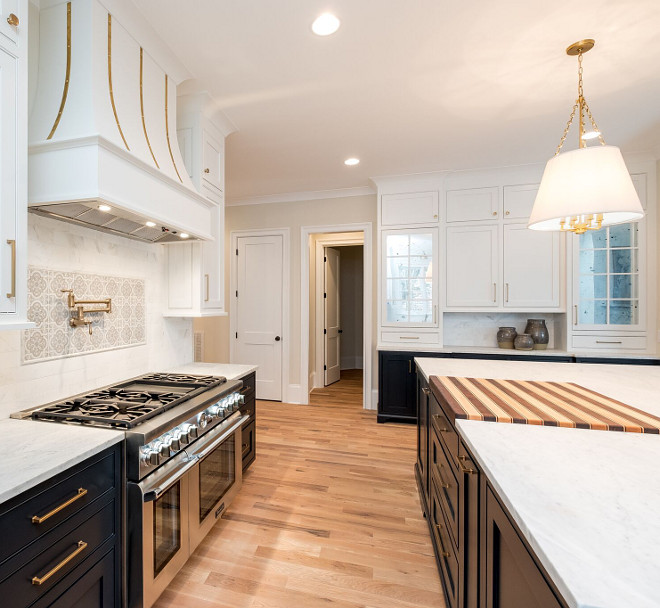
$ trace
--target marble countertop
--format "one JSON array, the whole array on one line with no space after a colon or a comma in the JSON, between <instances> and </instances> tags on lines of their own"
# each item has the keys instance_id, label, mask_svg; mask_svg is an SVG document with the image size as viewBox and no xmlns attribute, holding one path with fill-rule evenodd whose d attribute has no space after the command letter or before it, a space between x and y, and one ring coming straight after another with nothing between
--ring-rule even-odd
<instances>
[{"instance_id":1,"label":"marble countertop","mask_svg":"<svg viewBox=\"0 0 660 608\"><path fill-rule=\"evenodd\" d=\"M471 346L439 346L419 344L379 344L376 350L381 351L426 352L430 353L463 354L467 353L482 354L494 354L510 356L530 356L563 357L601 358L622 359L637 359L644 360L660 358L656 355L640 352L616 352L591 350L585 351L551 349L526 351L513 349L504 349L497 347Z\"/></svg>"},{"instance_id":2,"label":"marble countertop","mask_svg":"<svg viewBox=\"0 0 660 608\"><path fill-rule=\"evenodd\" d=\"M254 365L228 364L220 363L190 363L181 365L169 370L170 373L184 373L193 374L223 376L230 380L242 377L257 370L258 366Z\"/></svg>"},{"instance_id":3,"label":"marble countertop","mask_svg":"<svg viewBox=\"0 0 660 608\"><path fill-rule=\"evenodd\" d=\"M11 446L3 449L0 461L0 504L27 490L113 445L124 440L124 432L29 420L1 419L0 424L0 434L11 438Z\"/></svg>"},{"instance_id":4,"label":"marble countertop","mask_svg":"<svg viewBox=\"0 0 660 608\"><path fill-rule=\"evenodd\" d=\"M657 583L660 577L660 473L654 463L660 462L660 436L590 430L458 420L457 429L539 559L571 608L619 608L626 606L649 608L659 606ZM575 382L654 414L660 416L660 367L640 366L557 363L416 358L417 365L425 376L440 375Z\"/></svg>"}]
</instances>

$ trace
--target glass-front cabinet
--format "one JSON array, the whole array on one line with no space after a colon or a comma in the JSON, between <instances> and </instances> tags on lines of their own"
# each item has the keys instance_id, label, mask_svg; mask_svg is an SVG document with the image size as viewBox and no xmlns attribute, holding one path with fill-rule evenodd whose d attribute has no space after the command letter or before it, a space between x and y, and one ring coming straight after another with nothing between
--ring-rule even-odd
<instances>
[{"instance_id":1,"label":"glass-front cabinet","mask_svg":"<svg viewBox=\"0 0 660 608\"><path fill-rule=\"evenodd\" d=\"M644 282L644 230L643 223L632 222L603 228L597 231L591 231L574 238L574 286L573 328L581 329L643 330Z\"/></svg>"},{"instance_id":2,"label":"glass-front cabinet","mask_svg":"<svg viewBox=\"0 0 660 608\"><path fill-rule=\"evenodd\" d=\"M382 264L383 272L381 321L383 326L396 327L438 327L437 274L438 270L437 251L438 232L436 228L406 230L388 230L382 232Z\"/></svg>"}]
</instances>

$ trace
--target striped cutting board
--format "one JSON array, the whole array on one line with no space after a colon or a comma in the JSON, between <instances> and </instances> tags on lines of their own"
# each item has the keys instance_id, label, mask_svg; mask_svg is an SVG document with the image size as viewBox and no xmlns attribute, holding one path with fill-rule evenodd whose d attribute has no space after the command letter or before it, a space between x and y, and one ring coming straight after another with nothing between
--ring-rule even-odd
<instances>
[{"instance_id":1,"label":"striped cutting board","mask_svg":"<svg viewBox=\"0 0 660 608\"><path fill-rule=\"evenodd\" d=\"M437 399L444 405L448 406L446 413L456 419L475 420L630 432L660 434L660 418L574 383L435 376L430 376L430 387Z\"/></svg>"}]
</instances>

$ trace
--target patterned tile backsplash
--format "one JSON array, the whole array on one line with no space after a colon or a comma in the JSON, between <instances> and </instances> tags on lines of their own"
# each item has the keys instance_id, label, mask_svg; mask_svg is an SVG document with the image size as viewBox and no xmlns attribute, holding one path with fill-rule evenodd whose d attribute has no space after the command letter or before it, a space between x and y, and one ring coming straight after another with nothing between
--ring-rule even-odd
<instances>
[{"instance_id":1,"label":"patterned tile backsplash","mask_svg":"<svg viewBox=\"0 0 660 608\"><path fill-rule=\"evenodd\" d=\"M22 363L27 363L55 359L145 344L145 280L139 279L60 271L30 266L28 274L28 317L37 327L23 331L21 350ZM91 336L87 327L72 328L69 324L71 314L67 307L67 294L61 292L62 289L73 289L77 300L112 299L112 312L86 314L93 320Z\"/></svg>"}]
</instances>

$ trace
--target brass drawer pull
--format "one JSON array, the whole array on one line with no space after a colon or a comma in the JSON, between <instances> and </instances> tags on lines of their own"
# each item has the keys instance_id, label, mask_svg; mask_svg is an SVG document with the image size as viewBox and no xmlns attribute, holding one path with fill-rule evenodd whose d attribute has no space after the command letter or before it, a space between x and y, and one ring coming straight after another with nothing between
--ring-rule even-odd
<instances>
[{"instance_id":1,"label":"brass drawer pull","mask_svg":"<svg viewBox=\"0 0 660 608\"><path fill-rule=\"evenodd\" d=\"M422 387L422 390L423 394L429 396L431 393L430 389L426 387Z\"/></svg>"},{"instance_id":2,"label":"brass drawer pull","mask_svg":"<svg viewBox=\"0 0 660 608\"><path fill-rule=\"evenodd\" d=\"M420 339L419 336L400 336L400 339L414 340L418 340Z\"/></svg>"},{"instance_id":3,"label":"brass drawer pull","mask_svg":"<svg viewBox=\"0 0 660 608\"><path fill-rule=\"evenodd\" d=\"M209 274L204 274L205 280L205 297L204 302L208 302L210 298L209 279Z\"/></svg>"},{"instance_id":4,"label":"brass drawer pull","mask_svg":"<svg viewBox=\"0 0 660 608\"><path fill-rule=\"evenodd\" d=\"M8 239L7 243L11 248L11 291L6 294L7 299L16 298L16 240Z\"/></svg>"},{"instance_id":5,"label":"brass drawer pull","mask_svg":"<svg viewBox=\"0 0 660 608\"><path fill-rule=\"evenodd\" d=\"M459 458L459 462L457 463L462 472L466 474L476 474L478 471L470 467L466 467L464 464L467 460L468 462L468 457L464 455L462 455L457 458Z\"/></svg>"},{"instance_id":6,"label":"brass drawer pull","mask_svg":"<svg viewBox=\"0 0 660 608\"><path fill-rule=\"evenodd\" d=\"M14 13L10 13L10 14L7 18L7 22L9 25L14 27L18 27L19 23L19 18Z\"/></svg>"},{"instance_id":7,"label":"brass drawer pull","mask_svg":"<svg viewBox=\"0 0 660 608\"><path fill-rule=\"evenodd\" d=\"M600 340L596 340L596 343L599 344L622 344L622 341L614 341Z\"/></svg>"},{"instance_id":8,"label":"brass drawer pull","mask_svg":"<svg viewBox=\"0 0 660 608\"><path fill-rule=\"evenodd\" d=\"M209 168L205 168L204 171L205 174L209 174L210 173L210 169Z\"/></svg>"},{"instance_id":9,"label":"brass drawer pull","mask_svg":"<svg viewBox=\"0 0 660 608\"><path fill-rule=\"evenodd\" d=\"M447 489L448 489L452 486L448 483L442 482L440 484L442 488Z\"/></svg>"},{"instance_id":10,"label":"brass drawer pull","mask_svg":"<svg viewBox=\"0 0 660 608\"><path fill-rule=\"evenodd\" d=\"M32 585L41 585L55 574L84 550L89 545L85 542L81 540L77 542L77 548L68 556L42 577L34 576L32 579Z\"/></svg>"},{"instance_id":11,"label":"brass drawer pull","mask_svg":"<svg viewBox=\"0 0 660 608\"><path fill-rule=\"evenodd\" d=\"M244 395L252 389L252 387L248 386L241 389L240 394L243 395Z\"/></svg>"},{"instance_id":12,"label":"brass drawer pull","mask_svg":"<svg viewBox=\"0 0 660 608\"><path fill-rule=\"evenodd\" d=\"M439 418L441 418L440 416L436 415L433 416L434 420L434 424L438 431L444 433L449 432L449 429L445 427L441 427L439 422L438 421Z\"/></svg>"},{"instance_id":13,"label":"brass drawer pull","mask_svg":"<svg viewBox=\"0 0 660 608\"><path fill-rule=\"evenodd\" d=\"M89 492L83 488L78 488L77 494L48 513L42 516L33 516L31 520L33 524L40 524L47 520L56 514L72 504L79 499L86 495ZM40 583L34 583L37 584L42 584Z\"/></svg>"}]
</instances>

